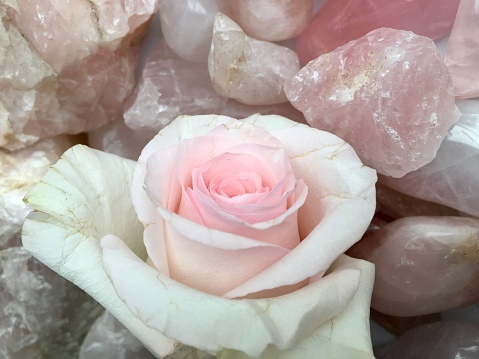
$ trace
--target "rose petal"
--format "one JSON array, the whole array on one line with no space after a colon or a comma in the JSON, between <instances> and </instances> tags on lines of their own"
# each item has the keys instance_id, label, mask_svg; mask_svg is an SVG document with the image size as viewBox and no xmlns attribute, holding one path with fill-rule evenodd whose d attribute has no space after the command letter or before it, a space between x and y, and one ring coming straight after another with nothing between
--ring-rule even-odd
<instances>
[{"instance_id":1,"label":"rose petal","mask_svg":"<svg viewBox=\"0 0 479 359\"><path fill-rule=\"evenodd\" d=\"M56 164L49 170L40 183L26 195L25 202L35 210L28 215L23 228L23 245L38 259L55 271L80 287L92 296L123 323L151 350L162 355L167 355L173 351L175 342L148 327L131 314L123 301L119 298L103 268L99 241L105 234L114 233L125 239L125 243L141 258L147 258L142 239L143 226L138 221L130 199L130 183L134 162L79 145L68 150Z\"/></svg>"},{"instance_id":2,"label":"rose petal","mask_svg":"<svg viewBox=\"0 0 479 359\"><path fill-rule=\"evenodd\" d=\"M275 115L265 116L255 115L242 120L267 129L282 143L290 158L295 175L303 179L308 187L308 197L298 213L299 227L302 238L310 233L294 250L270 267L225 295L227 297L241 297L254 292L271 288L275 285L291 285L319 273L324 273L334 260L360 239L370 222L375 210L375 183L377 179L375 171L363 165L352 148L346 143L335 135L305 126Z\"/></svg>"},{"instance_id":3,"label":"rose petal","mask_svg":"<svg viewBox=\"0 0 479 359\"><path fill-rule=\"evenodd\" d=\"M184 286L159 273L139 259L123 242L114 236L106 236L102 240L104 266L117 292L134 315L147 325L171 338L180 340L185 344L213 353L225 348L238 350L257 358L270 344L281 350L289 350L308 337L324 323L341 312L348 304L358 287L361 272L359 268L349 263L340 265L329 275L293 293L275 298L250 300L230 300L206 294ZM372 286L372 276L367 276L366 280ZM367 318L367 311L363 316Z\"/></svg>"},{"instance_id":4,"label":"rose petal","mask_svg":"<svg viewBox=\"0 0 479 359\"><path fill-rule=\"evenodd\" d=\"M342 313L326 322L300 343L293 350L279 351L271 346L257 359L317 359L320 352L320 358L343 358L366 359L374 359L370 336L369 319L370 301L374 279L374 267L371 263L351 258L343 255L333 264L333 268L346 263L352 263L361 269L361 280L357 291L349 304ZM225 350L218 355L218 359L250 359L244 353L232 350Z\"/></svg>"}]
</instances>

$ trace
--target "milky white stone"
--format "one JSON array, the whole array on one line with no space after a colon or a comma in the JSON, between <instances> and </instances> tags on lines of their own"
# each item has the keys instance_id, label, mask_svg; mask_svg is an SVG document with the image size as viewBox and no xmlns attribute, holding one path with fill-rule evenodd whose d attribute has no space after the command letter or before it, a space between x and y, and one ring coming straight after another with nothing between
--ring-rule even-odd
<instances>
[{"instance_id":1,"label":"milky white stone","mask_svg":"<svg viewBox=\"0 0 479 359\"><path fill-rule=\"evenodd\" d=\"M189 0L159 0L161 26L163 35L169 47L179 56L189 61L206 62L210 48L212 36L214 18L219 9L218 5L216 0L197 0L193 1Z\"/></svg>"},{"instance_id":2,"label":"milky white stone","mask_svg":"<svg viewBox=\"0 0 479 359\"><path fill-rule=\"evenodd\" d=\"M451 207L479 218L479 100L463 100L456 103L463 114L460 119L451 129L440 147L434 160L418 170L412 172L401 178L394 178L381 176L380 181L388 186L408 195Z\"/></svg>"},{"instance_id":3,"label":"milky white stone","mask_svg":"<svg viewBox=\"0 0 479 359\"><path fill-rule=\"evenodd\" d=\"M225 0L220 0L221 8L230 17L241 26L241 27L248 35L260 40L273 41L280 41L295 37L307 26L312 16L313 4L313 0L304 0L300 1L288 0L237 0L233 1Z\"/></svg>"},{"instance_id":4,"label":"milky white stone","mask_svg":"<svg viewBox=\"0 0 479 359\"><path fill-rule=\"evenodd\" d=\"M299 69L299 61L295 53L290 49L268 42L256 40L247 36L236 23L223 14L218 14L215 19L211 49L208 60L208 67L213 86L221 95L235 99L243 103L253 105L264 105L281 103L287 101L283 89L284 81L295 74Z\"/></svg>"},{"instance_id":5,"label":"milky white stone","mask_svg":"<svg viewBox=\"0 0 479 359\"><path fill-rule=\"evenodd\" d=\"M0 147L14 150L31 144L42 138L67 133L73 134L99 127L121 116L122 103L134 87L134 72L137 56L132 45L144 31L142 24L148 19L156 8L156 0L131 0L116 4L110 1L99 1L73 0L63 1L43 0L32 2L24 0L0 2Z\"/></svg>"},{"instance_id":6,"label":"milky white stone","mask_svg":"<svg viewBox=\"0 0 479 359\"><path fill-rule=\"evenodd\" d=\"M286 81L284 87L286 95L292 104L301 111L312 126L335 133L352 145L365 164L376 169L379 173L395 177L400 177L426 164L434 158L442 140L451 126L460 117L455 105L451 78L447 68L442 61L435 45L431 39L407 31L379 28L366 35L312 61L297 74Z\"/></svg>"},{"instance_id":7,"label":"milky white stone","mask_svg":"<svg viewBox=\"0 0 479 359\"><path fill-rule=\"evenodd\" d=\"M165 126L182 114L196 115L213 114L225 115L235 118L243 118L256 113L265 115L272 114L277 114L299 122L305 123L304 116L290 104L255 106L242 104L232 99L219 95L212 86L206 63L197 63L184 60L173 53L164 42L160 42L153 49L151 54L146 61L140 80L135 90L126 102L124 116L126 125L146 138L151 139Z\"/></svg>"}]
</instances>

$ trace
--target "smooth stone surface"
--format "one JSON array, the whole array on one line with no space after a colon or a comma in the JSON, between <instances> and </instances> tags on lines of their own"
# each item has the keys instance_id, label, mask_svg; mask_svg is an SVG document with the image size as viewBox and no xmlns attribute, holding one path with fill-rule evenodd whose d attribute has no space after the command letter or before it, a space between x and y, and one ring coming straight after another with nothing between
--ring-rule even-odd
<instances>
[{"instance_id":1,"label":"smooth stone surface","mask_svg":"<svg viewBox=\"0 0 479 359\"><path fill-rule=\"evenodd\" d=\"M90 329L82 345L79 357L79 359L153 359L157 358L149 352L136 337L135 337L113 316L109 312L105 311L102 316L97 319ZM182 347L174 353L163 358L166 359L212 359L214 357L205 352L189 347Z\"/></svg>"},{"instance_id":2,"label":"smooth stone surface","mask_svg":"<svg viewBox=\"0 0 479 359\"><path fill-rule=\"evenodd\" d=\"M376 194L377 204L380 208L381 212L395 219L410 216L459 216L459 212L452 208L406 195L385 186L380 183L376 183Z\"/></svg>"},{"instance_id":3,"label":"smooth stone surface","mask_svg":"<svg viewBox=\"0 0 479 359\"><path fill-rule=\"evenodd\" d=\"M479 325L462 322L437 322L439 323L426 324L411 330L404 334L394 343L383 349L375 351L377 359L479 359Z\"/></svg>"},{"instance_id":4,"label":"smooth stone surface","mask_svg":"<svg viewBox=\"0 0 479 359\"><path fill-rule=\"evenodd\" d=\"M455 96L461 99L473 98L479 96L479 4L477 0L461 0L454 25L446 48L445 63L449 67L452 77L454 86Z\"/></svg>"},{"instance_id":5,"label":"smooth stone surface","mask_svg":"<svg viewBox=\"0 0 479 359\"><path fill-rule=\"evenodd\" d=\"M40 139L64 133L74 134L99 127L121 116L123 101L134 87L134 72L137 61L137 48L133 46L144 32L144 24L156 8L156 0L141 0L129 1L128 6L115 2L77 0L61 1L43 0L37 1L17 0L0 3L0 147L13 150L32 144Z\"/></svg>"},{"instance_id":6,"label":"smooth stone surface","mask_svg":"<svg viewBox=\"0 0 479 359\"><path fill-rule=\"evenodd\" d=\"M416 34L436 39L450 32L452 27L458 6L460 0L397 0L393 1L387 0L327 0L321 7L307 28L299 37L297 41L297 51L300 61L304 64L349 42L363 36L372 30L383 27L412 31Z\"/></svg>"},{"instance_id":7,"label":"smooth stone surface","mask_svg":"<svg viewBox=\"0 0 479 359\"><path fill-rule=\"evenodd\" d=\"M58 160L63 152L76 143L75 139L68 136L59 136L54 138L45 139L32 146L13 152L6 151L0 149L0 250L14 245L19 245L21 227L26 216L30 210L26 206L23 201L23 197L29 189L39 182L50 166Z\"/></svg>"},{"instance_id":8,"label":"smooth stone surface","mask_svg":"<svg viewBox=\"0 0 479 359\"><path fill-rule=\"evenodd\" d=\"M408 317L404 317L390 316L377 311L371 308L371 319L378 323L390 333L394 335L400 335L409 330L420 325L427 323L431 323L439 321L441 317L439 313L434 313L420 316Z\"/></svg>"},{"instance_id":9,"label":"smooth stone surface","mask_svg":"<svg viewBox=\"0 0 479 359\"><path fill-rule=\"evenodd\" d=\"M302 112L311 126L334 133L352 145L364 163L385 175L400 177L426 164L434 158L442 140L459 116L454 100L451 78L432 40L406 31L382 28L372 31L367 35L313 61L300 70L297 75L285 81L284 90L291 103Z\"/></svg>"},{"instance_id":10,"label":"smooth stone surface","mask_svg":"<svg viewBox=\"0 0 479 359\"><path fill-rule=\"evenodd\" d=\"M438 151L434 160L423 167L400 178L395 178L380 176L379 180L388 186L408 195L451 207L479 218L479 100L464 100L456 102L463 114L459 121L452 127Z\"/></svg>"},{"instance_id":11,"label":"smooth stone surface","mask_svg":"<svg viewBox=\"0 0 479 359\"><path fill-rule=\"evenodd\" d=\"M219 0L222 11L236 22L237 22L244 32L255 39L269 41L280 41L292 38L300 34L309 23L313 13L313 0L303 0L299 1L291 0Z\"/></svg>"},{"instance_id":12,"label":"smooth stone surface","mask_svg":"<svg viewBox=\"0 0 479 359\"><path fill-rule=\"evenodd\" d=\"M88 133L88 145L93 148L133 160L137 161L142 150L148 142L148 140L125 125L124 121L120 119Z\"/></svg>"},{"instance_id":13,"label":"smooth stone surface","mask_svg":"<svg viewBox=\"0 0 479 359\"><path fill-rule=\"evenodd\" d=\"M180 115L185 114L191 115L216 114L224 115L236 118L244 118L255 113L259 113L264 115L275 114L283 116L299 122L306 123L303 115L288 103L278 105L256 106L245 105L218 94L212 86L206 63L196 63L183 60L173 53L164 42L160 42L153 50L146 62L141 78L135 90L126 102L124 116L126 125L145 138L151 139L165 126Z\"/></svg>"},{"instance_id":14,"label":"smooth stone surface","mask_svg":"<svg viewBox=\"0 0 479 359\"><path fill-rule=\"evenodd\" d=\"M212 83L217 92L226 97L232 98L242 103L252 105L269 105L287 102L283 89L284 81L299 71L299 62L295 52L285 47L268 42L256 40L247 36L237 24L225 15L220 13L216 15L213 30L213 36L210 53L208 59L208 67Z\"/></svg>"},{"instance_id":15,"label":"smooth stone surface","mask_svg":"<svg viewBox=\"0 0 479 359\"><path fill-rule=\"evenodd\" d=\"M375 264L376 274L371 307L378 311L388 315L406 317L424 315L471 304L479 300L479 284L476 279L479 275L479 219L456 217L424 217L407 217L394 221L368 236L351 249L349 253L355 257L365 259Z\"/></svg>"},{"instance_id":16,"label":"smooth stone surface","mask_svg":"<svg viewBox=\"0 0 479 359\"><path fill-rule=\"evenodd\" d=\"M159 0L161 26L163 35L169 47L179 56L186 60L192 61L203 62L207 61L210 49L212 36L214 18L219 9L217 0Z\"/></svg>"}]
</instances>

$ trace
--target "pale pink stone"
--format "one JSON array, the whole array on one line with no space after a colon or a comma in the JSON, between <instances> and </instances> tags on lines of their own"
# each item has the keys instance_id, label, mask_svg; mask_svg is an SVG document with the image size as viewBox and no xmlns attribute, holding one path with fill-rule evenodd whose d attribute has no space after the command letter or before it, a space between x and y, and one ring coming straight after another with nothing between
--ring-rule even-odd
<instances>
[{"instance_id":1,"label":"pale pink stone","mask_svg":"<svg viewBox=\"0 0 479 359\"><path fill-rule=\"evenodd\" d=\"M137 87L126 103L124 116L126 125L146 138L150 139L179 115L221 114L235 118L243 118L256 113L265 114L277 114L305 124L304 116L288 103L277 105L255 106L246 105L219 95L212 86L206 63L197 63L183 60L171 51L164 42L160 42L154 49L147 60Z\"/></svg>"},{"instance_id":2,"label":"pale pink stone","mask_svg":"<svg viewBox=\"0 0 479 359\"><path fill-rule=\"evenodd\" d=\"M376 183L376 191L377 205L380 209L381 212L395 219L410 216L458 216L459 212L452 208L446 206L412 197L394 190L385 186L380 183Z\"/></svg>"},{"instance_id":3,"label":"pale pink stone","mask_svg":"<svg viewBox=\"0 0 479 359\"><path fill-rule=\"evenodd\" d=\"M434 160L421 168L408 174L402 178L380 177L380 181L388 186L408 195L451 207L479 218L479 100L462 100L456 102L463 113L462 117L451 129L440 147Z\"/></svg>"},{"instance_id":4,"label":"pale pink stone","mask_svg":"<svg viewBox=\"0 0 479 359\"><path fill-rule=\"evenodd\" d=\"M377 28L385 27L412 31L416 34L436 39L450 32L458 6L460 0L373 0L327 0L317 13L305 31L298 37L297 50L301 63L306 63L315 58L360 37Z\"/></svg>"},{"instance_id":5,"label":"pale pink stone","mask_svg":"<svg viewBox=\"0 0 479 359\"><path fill-rule=\"evenodd\" d=\"M292 38L298 35L308 24L312 16L313 4L313 0L303 0L299 1L289 0L219 0L222 11L236 22L250 36L259 40L274 41L280 41Z\"/></svg>"},{"instance_id":6,"label":"pale pink stone","mask_svg":"<svg viewBox=\"0 0 479 359\"><path fill-rule=\"evenodd\" d=\"M431 161L450 127L460 117L454 101L451 78L432 40L406 31L382 28L373 31L367 35L311 62L296 75L285 82L284 90L291 103L304 114L311 126L334 133L352 145L365 164L376 169L380 173L395 177L401 177Z\"/></svg>"},{"instance_id":7,"label":"pale pink stone","mask_svg":"<svg viewBox=\"0 0 479 359\"><path fill-rule=\"evenodd\" d=\"M17 0L0 3L0 147L15 150L35 142L42 138L64 133L77 133L99 127L121 116L123 101L134 87L134 71L137 60L137 49L132 46L144 32L143 24L155 10L157 0L142 0L130 1L122 5L98 0L94 1L80 0L59 1L45 0L35 1ZM109 16L114 6L115 20Z\"/></svg>"},{"instance_id":8,"label":"pale pink stone","mask_svg":"<svg viewBox=\"0 0 479 359\"><path fill-rule=\"evenodd\" d=\"M208 67L213 86L221 95L235 99L245 104L256 105L267 105L287 102L283 89L284 81L295 74L299 69L299 61L293 50L272 43L256 40L247 36L237 24L226 16L219 13L215 18L211 48L208 60Z\"/></svg>"},{"instance_id":9,"label":"pale pink stone","mask_svg":"<svg viewBox=\"0 0 479 359\"><path fill-rule=\"evenodd\" d=\"M456 217L433 217L422 216L402 218L391 223L360 241L350 253L356 257L365 259L375 264L376 274L372 300L372 308L389 315L407 317L427 314L473 303L479 300L479 284L477 280L479 273L479 257L477 249L479 245L479 219Z\"/></svg>"},{"instance_id":10,"label":"pale pink stone","mask_svg":"<svg viewBox=\"0 0 479 359\"><path fill-rule=\"evenodd\" d=\"M461 99L479 97L479 2L476 0L461 0L454 24L447 46L445 61L449 68L453 79L454 89L456 97Z\"/></svg>"},{"instance_id":11,"label":"pale pink stone","mask_svg":"<svg viewBox=\"0 0 479 359\"><path fill-rule=\"evenodd\" d=\"M197 0L193 1L189 0L159 0L161 26L163 35L168 45L176 54L184 59L191 61L203 62L207 61L211 43L214 19L215 15L219 10L217 0Z\"/></svg>"}]
</instances>

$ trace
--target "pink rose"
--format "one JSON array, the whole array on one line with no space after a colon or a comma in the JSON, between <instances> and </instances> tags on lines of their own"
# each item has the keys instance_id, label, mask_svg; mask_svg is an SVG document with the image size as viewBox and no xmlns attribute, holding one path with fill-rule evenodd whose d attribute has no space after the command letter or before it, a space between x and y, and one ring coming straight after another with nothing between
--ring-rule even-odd
<instances>
[{"instance_id":1,"label":"pink rose","mask_svg":"<svg viewBox=\"0 0 479 359\"><path fill-rule=\"evenodd\" d=\"M23 238L25 247L46 264L91 294L124 324L157 356L170 354L181 343L229 358L272 356L277 358L314 356L319 350L327 357L373 357L369 337L368 311L374 270L365 262L341 255L361 237L374 214L376 172L364 166L350 146L334 135L276 116L253 116L241 121L222 116L181 116L160 132L145 148L136 166L130 161L80 146L70 149L26 197L26 201L34 210L25 222Z\"/></svg>"}]
</instances>

